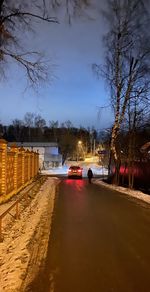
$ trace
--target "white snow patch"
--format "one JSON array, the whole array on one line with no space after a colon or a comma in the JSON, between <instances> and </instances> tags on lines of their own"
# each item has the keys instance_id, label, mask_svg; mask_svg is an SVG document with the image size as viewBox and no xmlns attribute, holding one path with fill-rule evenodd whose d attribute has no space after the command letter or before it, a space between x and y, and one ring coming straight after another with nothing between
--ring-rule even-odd
<instances>
[{"instance_id":1,"label":"white snow patch","mask_svg":"<svg viewBox=\"0 0 150 292\"><path fill-rule=\"evenodd\" d=\"M71 165L78 165L83 168L83 177L87 177L87 174L88 168L91 168L94 176L101 176L108 175L108 170L107 168L100 165L99 165L98 161L98 157L92 157L90 158L86 158L85 161L78 161L80 162L74 161L67 161L66 164L61 167L52 168L47 170L42 170L41 174L42 173L44 175L60 175L67 176L68 170Z\"/></svg>"},{"instance_id":2,"label":"white snow patch","mask_svg":"<svg viewBox=\"0 0 150 292\"><path fill-rule=\"evenodd\" d=\"M26 272L27 267L30 259L30 255L28 250L28 246L37 226L38 226L41 217L44 212L48 209L48 205L50 204L50 200L54 202L55 192L55 186L58 182L58 178L48 178L44 184L41 189L35 197L31 202L30 206L25 209L21 216L20 220L17 220L7 234L4 234L4 241L0 243L0 292L4 291L9 292L15 292L20 291L20 286L22 282L22 277Z\"/></svg>"},{"instance_id":3,"label":"white snow patch","mask_svg":"<svg viewBox=\"0 0 150 292\"><path fill-rule=\"evenodd\" d=\"M150 203L150 196L140 191L136 190L131 190L127 188L119 186L111 185L113 184L108 184L99 179L96 179L92 181L95 183L111 189L118 191L118 192L126 194L135 198L139 199L148 203Z\"/></svg>"}]
</instances>

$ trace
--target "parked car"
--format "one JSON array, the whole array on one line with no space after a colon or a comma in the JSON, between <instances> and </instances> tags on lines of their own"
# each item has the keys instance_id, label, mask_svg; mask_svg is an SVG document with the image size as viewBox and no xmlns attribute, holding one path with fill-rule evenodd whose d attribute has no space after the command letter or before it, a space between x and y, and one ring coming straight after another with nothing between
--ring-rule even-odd
<instances>
[{"instance_id":1,"label":"parked car","mask_svg":"<svg viewBox=\"0 0 150 292\"><path fill-rule=\"evenodd\" d=\"M68 178L74 177L77 178L82 178L82 168L79 166L70 166L68 170Z\"/></svg>"}]
</instances>

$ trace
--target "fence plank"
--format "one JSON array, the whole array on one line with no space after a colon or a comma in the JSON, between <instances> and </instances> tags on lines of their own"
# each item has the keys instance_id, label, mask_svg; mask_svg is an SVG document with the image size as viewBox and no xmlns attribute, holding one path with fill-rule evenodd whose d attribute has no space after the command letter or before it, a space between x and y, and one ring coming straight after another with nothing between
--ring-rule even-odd
<instances>
[{"instance_id":1,"label":"fence plank","mask_svg":"<svg viewBox=\"0 0 150 292\"><path fill-rule=\"evenodd\" d=\"M8 198L12 196L14 194L18 192L30 182L38 173L39 169L38 170L39 160L39 154L36 152L31 151L23 149L23 147L19 148L14 144L9 148L7 147L7 143L4 139L0 139L0 203L3 196L3 198Z\"/></svg>"}]
</instances>

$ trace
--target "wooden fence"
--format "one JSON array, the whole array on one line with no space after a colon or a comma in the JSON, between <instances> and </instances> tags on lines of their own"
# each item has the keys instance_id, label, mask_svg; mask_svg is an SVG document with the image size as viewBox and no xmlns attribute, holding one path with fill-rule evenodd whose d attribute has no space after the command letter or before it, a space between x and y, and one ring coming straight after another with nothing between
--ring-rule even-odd
<instances>
[{"instance_id":1,"label":"wooden fence","mask_svg":"<svg viewBox=\"0 0 150 292\"><path fill-rule=\"evenodd\" d=\"M18 148L15 144L9 148L7 147L7 143L4 139L0 139L0 202L5 200L6 199L11 197L22 189L28 184L31 182L34 177L38 174L39 168L39 153L27 150L25 151L24 147Z\"/></svg>"}]
</instances>

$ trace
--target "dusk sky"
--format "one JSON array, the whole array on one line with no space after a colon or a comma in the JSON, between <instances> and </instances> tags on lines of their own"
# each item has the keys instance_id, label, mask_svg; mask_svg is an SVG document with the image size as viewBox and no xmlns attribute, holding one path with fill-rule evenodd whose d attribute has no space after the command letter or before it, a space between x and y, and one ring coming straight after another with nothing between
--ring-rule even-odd
<instances>
[{"instance_id":1,"label":"dusk sky","mask_svg":"<svg viewBox=\"0 0 150 292\"><path fill-rule=\"evenodd\" d=\"M97 129L110 127L113 117L111 108L105 108L99 112L99 108L105 106L109 105L109 91L106 90L106 86L103 79L98 80L92 71L92 63L101 64L104 58L103 53L102 38L105 28L102 15L94 12L95 20L89 20L84 17L73 22L70 27L65 21L59 24L52 24L44 23L37 25L36 34L24 34L24 45L31 50L35 49L44 52L46 59L50 59L52 64L52 80L51 84L44 84L37 93L30 89L26 89L26 84L25 71L13 63L7 65L7 79L1 83L0 96L1 100L0 119L2 124L7 124L11 123L13 119L23 119L26 112L30 112L41 115L47 122L51 120L62 122L69 120L76 126L92 127L93 125Z\"/></svg>"}]
</instances>

